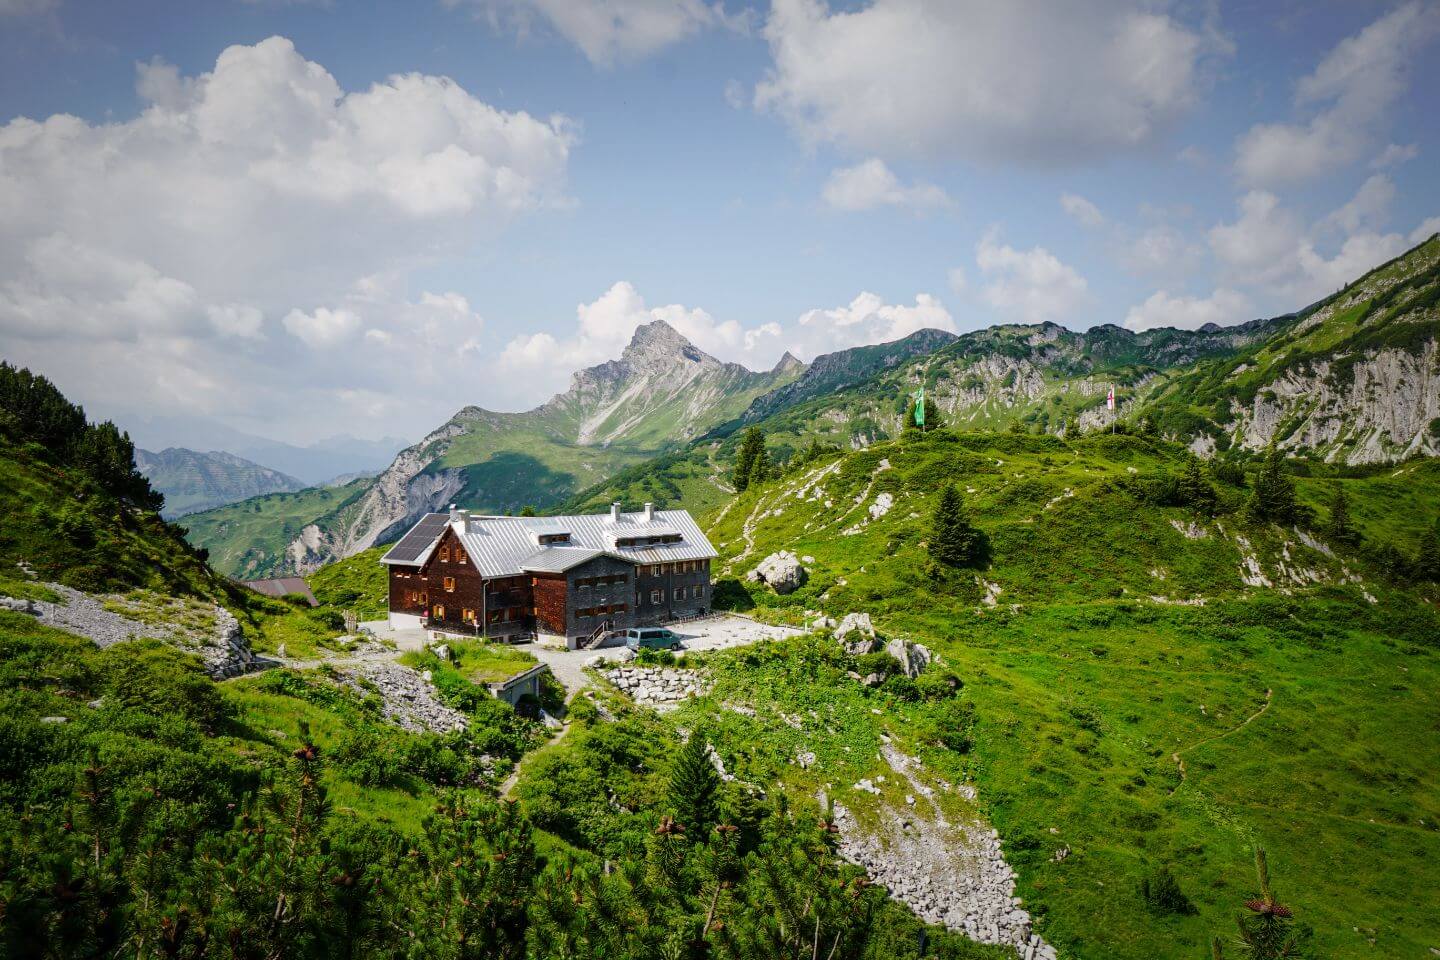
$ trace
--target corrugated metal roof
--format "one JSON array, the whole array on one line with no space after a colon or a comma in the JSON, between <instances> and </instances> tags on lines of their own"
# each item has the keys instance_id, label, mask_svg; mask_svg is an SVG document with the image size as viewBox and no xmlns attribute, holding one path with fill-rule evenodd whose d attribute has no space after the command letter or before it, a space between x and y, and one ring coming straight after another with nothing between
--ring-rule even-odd
<instances>
[{"instance_id":1,"label":"corrugated metal roof","mask_svg":"<svg viewBox=\"0 0 1440 960\"><path fill-rule=\"evenodd\" d=\"M549 547L541 549L520 564L521 570L528 572L542 572L561 573L589 560L604 554L603 550L573 547Z\"/></svg>"},{"instance_id":2,"label":"corrugated metal roof","mask_svg":"<svg viewBox=\"0 0 1440 960\"><path fill-rule=\"evenodd\" d=\"M431 538L417 560L397 560L388 552L382 562L423 563L445 525L432 534L422 534L420 528L432 517L446 517L478 571L485 577L513 575L528 570L561 572L573 566L579 551L610 554L640 564L655 564L714 558L718 555L687 510L654 511L652 522L646 523L644 513L622 513L614 523L610 514L531 517L470 516L467 531L461 532L458 522L450 522L447 514L428 514L396 547L410 541L412 554L417 541L427 535ZM615 538L654 536L680 534L680 542L631 547L616 546ZM571 533L568 545L536 549L534 533L555 531L558 526Z\"/></svg>"}]
</instances>

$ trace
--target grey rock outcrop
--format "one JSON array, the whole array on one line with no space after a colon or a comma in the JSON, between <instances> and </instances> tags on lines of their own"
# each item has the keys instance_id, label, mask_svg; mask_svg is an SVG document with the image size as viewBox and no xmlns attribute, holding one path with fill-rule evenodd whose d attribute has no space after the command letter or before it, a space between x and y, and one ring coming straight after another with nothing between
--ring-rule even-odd
<instances>
[{"instance_id":1,"label":"grey rock outcrop","mask_svg":"<svg viewBox=\"0 0 1440 960\"><path fill-rule=\"evenodd\" d=\"M794 553L787 551L779 551L768 556L746 575L750 581L768 584L778 594L784 595L792 592L804 584L808 578L808 573Z\"/></svg>"},{"instance_id":2,"label":"grey rock outcrop","mask_svg":"<svg viewBox=\"0 0 1440 960\"><path fill-rule=\"evenodd\" d=\"M675 668L623 666L604 672L603 676L621 691L631 696L636 702L653 705L672 704L685 699L701 695L709 690L709 684L699 671Z\"/></svg>"},{"instance_id":3,"label":"grey rock outcrop","mask_svg":"<svg viewBox=\"0 0 1440 960\"><path fill-rule=\"evenodd\" d=\"M929 665L932 659L931 653L924 645L912 643L902 638L894 638L885 645L885 652L899 663L906 676L913 679L921 674Z\"/></svg>"},{"instance_id":4,"label":"grey rock outcrop","mask_svg":"<svg viewBox=\"0 0 1440 960\"><path fill-rule=\"evenodd\" d=\"M847 653L854 657L877 651L880 645L869 614L852 612L846 615L834 631L833 637L843 645Z\"/></svg>"}]
</instances>

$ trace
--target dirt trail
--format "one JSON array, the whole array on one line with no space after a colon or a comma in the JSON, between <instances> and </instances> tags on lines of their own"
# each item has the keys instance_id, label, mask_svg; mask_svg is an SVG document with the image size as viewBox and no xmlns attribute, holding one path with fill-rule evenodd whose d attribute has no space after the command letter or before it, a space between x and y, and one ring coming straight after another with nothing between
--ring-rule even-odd
<instances>
[{"instance_id":1,"label":"dirt trail","mask_svg":"<svg viewBox=\"0 0 1440 960\"><path fill-rule=\"evenodd\" d=\"M1187 773L1183 755L1205 745L1212 743L1229 736L1244 728L1267 711L1272 702L1273 688L1267 688L1263 705L1237 726L1228 730L1192 744L1172 753L1172 759L1177 765L1180 775L1180 784L1170 791L1172 796L1186 781Z\"/></svg>"}]
</instances>

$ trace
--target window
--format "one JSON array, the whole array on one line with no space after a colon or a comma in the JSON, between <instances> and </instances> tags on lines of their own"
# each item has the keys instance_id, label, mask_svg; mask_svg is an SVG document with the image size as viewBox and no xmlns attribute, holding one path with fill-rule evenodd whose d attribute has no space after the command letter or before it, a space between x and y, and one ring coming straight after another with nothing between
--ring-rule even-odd
<instances>
[{"instance_id":1,"label":"window","mask_svg":"<svg viewBox=\"0 0 1440 960\"><path fill-rule=\"evenodd\" d=\"M476 618L474 609L464 608L462 614L462 620L466 622L475 622Z\"/></svg>"},{"instance_id":2,"label":"window","mask_svg":"<svg viewBox=\"0 0 1440 960\"><path fill-rule=\"evenodd\" d=\"M450 549L448 544L441 546L439 553L439 559L443 562L449 562L450 558Z\"/></svg>"},{"instance_id":3,"label":"window","mask_svg":"<svg viewBox=\"0 0 1440 960\"><path fill-rule=\"evenodd\" d=\"M694 595L696 599L701 599L704 595L705 587L702 585L698 585L693 588Z\"/></svg>"},{"instance_id":4,"label":"window","mask_svg":"<svg viewBox=\"0 0 1440 960\"><path fill-rule=\"evenodd\" d=\"M674 590L674 598L677 602L685 599L685 588L679 587Z\"/></svg>"},{"instance_id":5,"label":"window","mask_svg":"<svg viewBox=\"0 0 1440 960\"><path fill-rule=\"evenodd\" d=\"M467 564L467 557L463 550L457 546L454 553L456 562L462 564Z\"/></svg>"},{"instance_id":6,"label":"window","mask_svg":"<svg viewBox=\"0 0 1440 960\"><path fill-rule=\"evenodd\" d=\"M445 577L443 582L445 591L448 592L453 592L455 588L455 578L451 577Z\"/></svg>"},{"instance_id":7,"label":"window","mask_svg":"<svg viewBox=\"0 0 1440 960\"><path fill-rule=\"evenodd\" d=\"M431 619L436 620L445 620L445 607L442 605L436 605L431 612Z\"/></svg>"},{"instance_id":8,"label":"window","mask_svg":"<svg viewBox=\"0 0 1440 960\"><path fill-rule=\"evenodd\" d=\"M662 590L652 590L650 596L650 602L657 605L663 603L664 598L664 594Z\"/></svg>"},{"instance_id":9,"label":"window","mask_svg":"<svg viewBox=\"0 0 1440 960\"><path fill-rule=\"evenodd\" d=\"M537 543L542 546L545 545L570 542L570 534L566 532L542 534L537 536Z\"/></svg>"}]
</instances>

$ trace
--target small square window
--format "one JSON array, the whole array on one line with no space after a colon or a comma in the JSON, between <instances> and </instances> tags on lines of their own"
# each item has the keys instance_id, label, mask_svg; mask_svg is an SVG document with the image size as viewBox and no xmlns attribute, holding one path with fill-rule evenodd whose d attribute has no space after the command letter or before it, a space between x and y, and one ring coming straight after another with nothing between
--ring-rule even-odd
<instances>
[{"instance_id":1,"label":"small square window","mask_svg":"<svg viewBox=\"0 0 1440 960\"><path fill-rule=\"evenodd\" d=\"M444 585L444 589L448 592L453 592L455 588L455 579L452 577L445 577L443 581Z\"/></svg>"}]
</instances>

